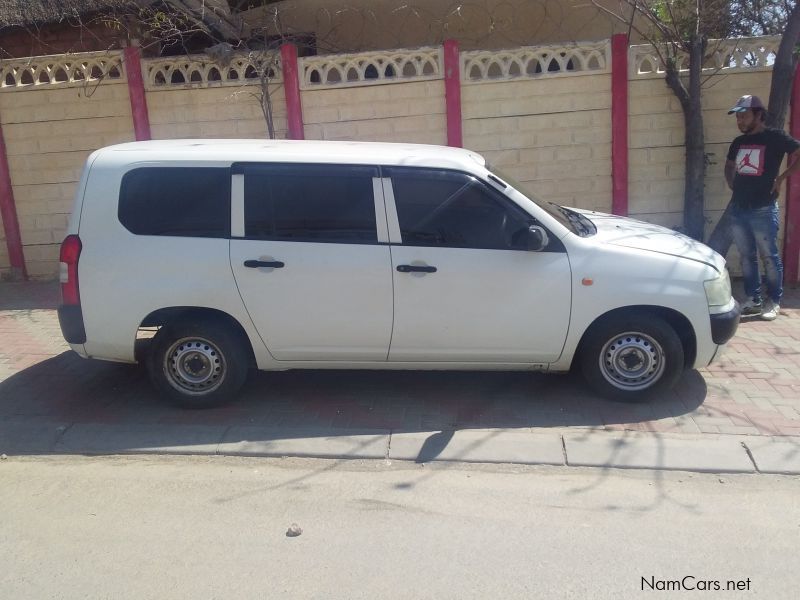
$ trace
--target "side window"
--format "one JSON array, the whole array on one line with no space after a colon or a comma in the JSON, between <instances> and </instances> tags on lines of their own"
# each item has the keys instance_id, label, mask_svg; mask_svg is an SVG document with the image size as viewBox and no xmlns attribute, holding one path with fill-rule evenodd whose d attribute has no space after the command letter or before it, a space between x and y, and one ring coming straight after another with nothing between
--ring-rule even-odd
<instances>
[{"instance_id":1,"label":"side window","mask_svg":"<svg viewBox=\"0 0 800 600\"><path fill-rule=\"evenodd\" d=\"M209 167L142 167L130 171L122 177L118 210L118 217L123 226L131 232L138 235L227 238L229 234L231 177L229 168Z\"/></svg>"},{"instance_id":2,"label":"side window","mask_svg":"<svg viewBox=\"0 0 800 600\"><path fill-rule=\"evenodd\" d=\"M295 241L357 243L377 242L375 206L372 177L377 175L376 170L371 167L314 165L276 165L245 166L244 193L245 237L252 239Z\"/></svg>"},{"instance_id":3,"label":"side window","mask_svg":"<svg viewBox=\"0 0 800 600\"><path fill-rule=\"evenodd\" d=\"M391 169L391 175L402 238L404 245L494 249L523 249L525 233L533 219L507 201L502 200L496 193L474 177L463 173L447 171L415 169Z\"/></svg>"}]
</instances>

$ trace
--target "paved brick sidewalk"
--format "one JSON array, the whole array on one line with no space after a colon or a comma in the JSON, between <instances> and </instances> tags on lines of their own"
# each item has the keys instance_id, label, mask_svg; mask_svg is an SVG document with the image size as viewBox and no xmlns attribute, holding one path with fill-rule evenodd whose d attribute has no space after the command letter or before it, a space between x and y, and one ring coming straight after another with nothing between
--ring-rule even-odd
<instances>
[{"instance_id":1,"label":"paved brick sidewalk","mask_svg":"<svg viewBox=\"0 0 800 600\"><path fill-rule=\"evenodd\" d=\"M182 411L165 406L156 398L141 367L83 360L69 351L62 339L56 318L57 285L37 283L16 284L2 283L0 293L0 420L22 418L83 423L158 424L270 425L303 428L377 428L403 432L496 428L585 428L605 430L765 436L800 435L800 290L788 290L783 313L775 322L744 321L722 360L710 368L687 374L676 389L644 405L625 405L600 400L588 393L578 377L528 373L390 372L305 371L253 374L240 401L222 408L206 411Z\"/></svg>"}]
</instances>

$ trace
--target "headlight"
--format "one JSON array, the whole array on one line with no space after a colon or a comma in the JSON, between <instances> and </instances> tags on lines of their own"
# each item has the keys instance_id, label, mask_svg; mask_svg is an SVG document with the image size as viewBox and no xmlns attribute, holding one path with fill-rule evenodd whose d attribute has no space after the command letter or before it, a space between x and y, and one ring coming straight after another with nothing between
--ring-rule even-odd
<instances>
[{"instance_id":1,"label":"headlight","mask_svg":"<svg viewBox=\"0 0 800 600\"><path fill-rule=\"evenodd\" d=\"M709 309L711 313L718 313L725 312L733 308L733 300L731 290L731 284L728 270L724 269L723 273L717 278L705 281L704 283Z\"/></svg>"}]
</instances>

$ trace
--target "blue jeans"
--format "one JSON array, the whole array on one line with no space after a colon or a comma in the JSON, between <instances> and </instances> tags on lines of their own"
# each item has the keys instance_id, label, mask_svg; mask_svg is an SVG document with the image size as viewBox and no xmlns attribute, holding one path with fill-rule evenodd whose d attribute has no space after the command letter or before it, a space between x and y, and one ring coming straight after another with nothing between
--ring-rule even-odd
<instances>
[{"instance_id":1,"label":"blue jeans","mask_svg":"<svg viewBox=\"0 0 800 600\"><path fill-rule=\"evenodd\" d=\"M779 211L777 202L761 208L749 209L734 207L731 212L732 221L731 232L741 258L741 265L745 291L748 297L761 301L761 277L758 259L759 255L764 264L768 297L776 303L780 303L783 293L783 267L778 248L777 239L779 227Z\"/></svg>"}]
</instances>

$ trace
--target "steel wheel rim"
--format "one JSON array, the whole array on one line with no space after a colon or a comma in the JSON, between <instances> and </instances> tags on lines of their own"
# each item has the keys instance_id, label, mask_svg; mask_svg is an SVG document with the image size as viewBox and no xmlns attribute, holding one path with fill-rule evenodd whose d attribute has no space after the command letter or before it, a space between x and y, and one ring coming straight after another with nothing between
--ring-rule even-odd
<instances>
[{"instance_id":1,"label":"steel wheel rim","mask_svg":"<svg viewBox=\"0 0 800 600\"><path fill-rule=\"evenodd\" d=\"M227 372L226 363L223 355L215 345L206 339L195 337L180 339L171 345L164 359L164 371L169 384L180 392L195 395L202 395L210 393L217 389L223 382Z\"/></svg>"},{"instance_id":2,"label":"steel wheel rim","mask_svg":"<svg viewBox=\"0 0 800 600\"><path fill-rule=\"evenodd\" d=\"M659 343L651 336L638 332L627 332L617 335L610 339L604 346L599 358L599 364L602 375L611 385L620 390L635 391L649 388L661 378L666 368L664 351Z\"/></svg>"}]
</instances>

